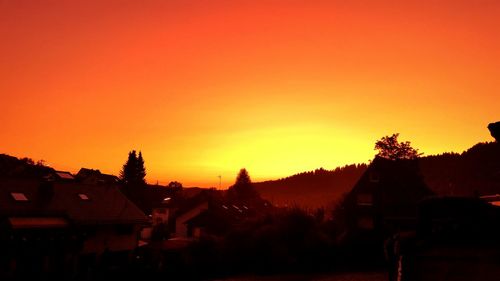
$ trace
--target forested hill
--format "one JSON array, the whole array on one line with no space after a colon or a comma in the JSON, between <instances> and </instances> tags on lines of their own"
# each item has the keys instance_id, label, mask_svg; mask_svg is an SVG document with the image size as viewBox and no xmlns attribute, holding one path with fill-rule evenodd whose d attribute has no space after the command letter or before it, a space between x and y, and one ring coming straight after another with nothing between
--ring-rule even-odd
<instances>
[{"instance_id":1,"label":"forested hill","mask_svg":"<svg viewBox=\"0 0 500 281\"><path fill-rule=\"evenodd\" d=\"M316 208L321 206L326 207L336 198L349 191L366 169L368 165L364 164L357 165L353 164L331 170L319 169L312 171L300 173L289 177L276 180L262 182L253 184L262 197L278 205L298 205L302 207Z\"/></svg>"},{"instance_id":2,"label":"forested hill","mask_svg":"<svg viewBox=\"0 0 500 281\"><path fill-rule=\"evenodd\" d=\"M23 158L19 159L15 157L4 154L0 154L0 177L29 178L40 178L55 170L51 168L46 166L45 167L43 160L39 161L36 164L31 158Z\"/></svg>"},{"instance_id":3,"label":"forested hill","mask_svg":"<svg viewBox=\"0 0 500 281\"><path fill-rule=\"evenodd\" d=\"M446 153L439 155L427 156L419 159L422 174L427 185L438 195L456 195L467 196L493 194L500 194L500 143L489 142L491 143L480 143L461 153ZM359 165L350 165L332 170L319 169L294 175L289 177L277 180L255 183L257 189L264 198L280 205L297 205L310 208L328 207L343 194L349 192L367 167L364 163Z\"/></svg>"},{"instance_id":4,"label":"forested hill","mask_svg":"<svg viewBox=\"0 0 500 281\"><path fill-rule=\"evenodd\" d=\"M420 163L421 171L428 186L439 195L449 195L470 196L479 195L500 194L500 143L490 142L488 143L480 143L460 154L454 153L447 153L439 155L424 157L420 159Z\"/></svg>"}]
</instances>

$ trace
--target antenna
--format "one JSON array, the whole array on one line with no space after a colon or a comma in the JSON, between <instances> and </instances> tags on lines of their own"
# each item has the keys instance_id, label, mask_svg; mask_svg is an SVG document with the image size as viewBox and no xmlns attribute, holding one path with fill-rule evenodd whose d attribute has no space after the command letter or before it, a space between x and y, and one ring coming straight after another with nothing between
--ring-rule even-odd
<instances>
[{"instance_id":1,"label":"antenna","mask_svg":"<svg viewBox=\"0 0 500 281\"><path fill-rule=\"evenodd\" d=\"M219 180L219 189L221 189L221 180L222 176L220 175L218 176Z\"/></svg>"}]
</instances>

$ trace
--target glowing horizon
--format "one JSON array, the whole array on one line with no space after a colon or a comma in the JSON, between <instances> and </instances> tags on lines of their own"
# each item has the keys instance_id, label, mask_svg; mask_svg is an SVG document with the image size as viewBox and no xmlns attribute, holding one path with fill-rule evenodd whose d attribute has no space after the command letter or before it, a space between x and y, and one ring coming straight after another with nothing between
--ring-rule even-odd
<instances>
[{"instance_id":1,"label":"glowing horizon","mask_svg":"<svg viewBox=\"0 0 500 281\"><path fill-rule=\"evenodd\" d=\"M254 181L278 178L321 167L332 169L345 164L367 162L375 153L372 146L379 137L397 132L426 155L452 151L461 152L479 142L492 140L485 125L500 119L500 86L497 82L500 72L500 3L496 1L438 1L430 3L419 1L235 1L96 1L7 1L0 2L0 97L2 106L0 140L0 153L45 160L54 168L75 172L85 166L117 175L131 149L143 151L149 183L178 181L187 186L218 187L218 175L222 175L224 188L233 183L239 169L245 167Z\"/></svg>"}]
</instances>

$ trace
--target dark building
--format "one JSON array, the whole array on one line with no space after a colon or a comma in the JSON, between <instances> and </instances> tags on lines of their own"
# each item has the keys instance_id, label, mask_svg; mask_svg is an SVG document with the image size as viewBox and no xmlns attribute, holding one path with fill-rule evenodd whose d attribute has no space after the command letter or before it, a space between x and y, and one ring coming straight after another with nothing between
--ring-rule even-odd
<instances>
[{"instance_id":1,"label":"dark building","mask_svg":"<svg viewBox=\"0 0 500 281\"><path fill-rule=\"evenodd\" d=\"M119 178L113 175L105 174L101 173L100 170L96 169L81 168L77 174L75 175L75 179L79 182L87 184L115 184L119 182Z\"/></svg>"},{"instance_id":2,"label":"dark building","mask_svg":"<svg viewBox=\"0 0 500 281\"><path fill-rule=\"evenodd\" d=\"M0 246L2 250L0 254L0 280L32 277L41 278L67 278L79 272L83 274L96 266L97 261L103 261L104 256L110 257L110 253L120 253L125 257L137 246L139 230L148 221L144 214L122 194L117 185L92 185L73 182L63 182L10 179L1 179L0 184Z\"/></svg>"},{"instance_id":3,"label":"dark building","mask_svg":"<svg viewBox=\"0 0 500 281\"><path fill-rule=\"evenodd\" d=\"M426 185L421 175L419 168L418 160L392 160L376 157L346 197L344 205L348 227L350 231L371 231L383 235L399 230L414 230L416 226L417 210L418 203L424 198L433 194Z\"/></svg>"}]
</instances>

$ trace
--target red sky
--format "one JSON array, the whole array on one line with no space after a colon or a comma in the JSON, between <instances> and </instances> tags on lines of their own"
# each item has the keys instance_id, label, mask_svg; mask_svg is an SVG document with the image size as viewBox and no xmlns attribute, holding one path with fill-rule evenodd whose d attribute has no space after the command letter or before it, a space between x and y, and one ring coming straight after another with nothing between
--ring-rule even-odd
<instances>
[{"instance_id":1,"label":"red sky","mask_svg":"<svg viewBox=\"0 0 500 281\"><path fill-rule=\"evenodd\" d=\"M0 0L0 153L43 159L54 168L76 172L81 167L98 168L105 172L117 174L131 149L143 150L149 182L181 181L185 185L218 186L218 175L222 175L224 187L233 182L239 169L246 166L254 180L275 178L321 167L330 169L343 164L369 161L374 155L373 145L380 137L396 132L426 154L454 151L460 152L478 142L492 140L486 128L489 122L500 120L500 1L300 1L288 0L220 1L160 0L156 1L50 0L42 1Z\"/></svg>"}]
</instances>

